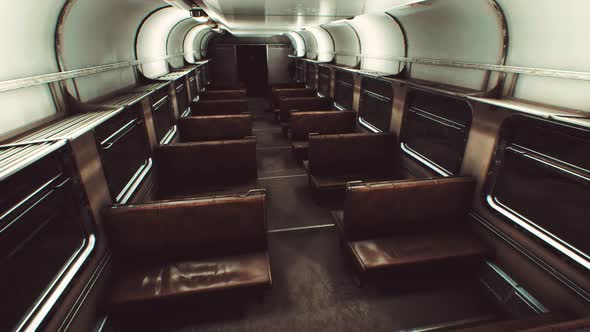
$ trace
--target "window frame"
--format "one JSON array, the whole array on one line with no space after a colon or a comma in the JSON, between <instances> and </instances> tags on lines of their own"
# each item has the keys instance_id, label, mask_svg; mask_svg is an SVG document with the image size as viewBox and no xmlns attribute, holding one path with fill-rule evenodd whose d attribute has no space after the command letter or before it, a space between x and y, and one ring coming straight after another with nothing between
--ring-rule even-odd
<instances>
[{"instance_id":1,"label":"window frame","mask_svg":"<svg viewBox=\"0 0 590 332\"><path fill-rule=\"evenodd\" d=\"M413 94L418 93L437 96L438 97L453 99L465 103L468 107L471 116L467 125L465 126L466 130L461 158L461 164L462 164L471 132L471 126L473 123L473 114L474 112L472 104L467 100L460 97L443 94L439 94L428 91L425 91L421 89L410 89L407 94L402 121L402 126L400 132L400 145L401 151L429 169L435 172L440 176L447 177L460 174L461 166L459 168L456 172L452 172L436 162L428 158L418 151L410 147L405 141L405 133L404 129L411 106L410 102ZM454 122L441 116L437 116L448 121ZM432 115L436 116L438 115L434 114Z\"/></svg>"},{"instance_id":2,"label":"window frame","mask_svg":"<svg viewBox=\"0 0 590 332\"><path fill-rule=\"evenodd\" d=\"M384 132L384 131L368 121L364 119L361 115L361 104L362 106L361 100L363 93L364 93L370 96L373 94L379 97L384 97L374 92L370 91L363 92L363 79L369 79L381 81L390 85L390 87L392 90L392 95L390 100L391 104L390 115L390 123L393 116L393 108L395 95L393 91L393 84L385 80L374 77L362 75L360 85L360 90L358 116L358 122L365 128L375 133L380 133ZM391 122L388 126L391 127Z\"/></svg>"},{"instance_id":3,"label":"window frame","mask_svg":"<svg viewBox=\"0 0 590 332\"><path fill-rule=\"evenodd\" d=\"M326 66L318 65L317 71L318 73L317 85L318 87L318 93L320 97L330 97L331 83L331 71L330 67ZM327 77L327 85L328 83L327 91L328 89L327 94L323 94L322 91L322 86L321 84L323 79L325 79L325 75L322 74L322 69L327 70L328 70L329 73Z\"/></svg>"},{"instance_id":4,"label":"window frame","mask_svg":"<svg viewBox=\"0 0 590 332\"><path fill-rule=\"evenodd\" d=\"M533 239L540 241L544 246L573 261L580 266L590 270L590 253L585 253L575 247L543 227L539 225L532 220L521 214L499 200L494 194L495 188L499 174L502 168L505 152L509 141L506 137L509 130L506 128L509 123L515 119L527 122L541 122L549 125L558 127L562 130L567 131L583 131L590 134L590 129L565 123L537 117L529 115L513 114L505 119L502 123L489 167L482 195L484 203L492 212L501 217L503 221L526 231L526 235ZM590 184L590 170L583 170L588 172L588 176L584 176L573 172L565 168L559 167L559 163L568 164L567 162L548 155L548 157L555 160L555 164L539 159L533 155L526 158L539 162L562 173L566 173L581 178ZM525 149L535 152L537 152L531 149ZM581 167L573 165L577 168Z\"/></svg>"},{"instance_id":5,"label":"window frame","mask_svg":"<svg viewBox=\"0 0 590 332\"><path fill-rule=\"evenodd\" d=\"M317 89L318 79L317 75L318 69L316 64L310 61L306 61L305 64L305 83L307 87L318 90ZM308 74L311 74L310 70L308 69L313 68L313 77ZM313 86L309 84L313 82Z\"/></svg>"},{"instance_id":6,"label":"window frame","mask_svg":"<svg viewBox=\"0 0 590 332\"><path fill-rule=\"evenodd\" d=\"M299 59L295 59L295 79L293 79L297 82L304 83L306 82L305 77L305 63L303 60L298 58Z\"/></svg>"},{"instance_id":7,"label":"window frame","mask_svg":"<svg viewBox=\"0 0 590 332\"><path fill-rule=\"evenodd\" d=\"M346 111L352 111L354 107L354 73L344 69L339 69L337 68L334 74L335 75L334 84L334 103L335 107L341 110ZM337 98L338 94L338 89L339 85L346 85L344 86L350 85L351 91L352 89L351 98L351 108L349 109L345 107L345 106L338 102ZM352 85L349 84L349 83L342 80L338 80L338 72L343 73L350 74L352 77Z\"/></svg>"},{"instance_id":8,"label":"window frame","mask_svg":"<svg viewBox=\"0 0 590 332\"><path fill-rule=\"evenodd\" d=\"M119 126L114 132L109 132L107 137L100 139L99 134L96 132L98 127L94 129L94 134L96 141L97 147L107 182L111 199L118 204L124 204L133 197L138 186L149 172L153 166L153 161L151 148L148 139L149 136L143 111L140 104L128 105L121 114L127 114L128 118L123 126ZM118 143L123 138L129 134L134 132L139 129L144 138L142 149L145 149L145 159L141 160L136 169L129 176L121 189L117 193L112 182L111 166L105 159L109 149ZM107 120L102 126L109 122ZM110 121L114 121L113 117Z\"/></svg>"}]
</instances>

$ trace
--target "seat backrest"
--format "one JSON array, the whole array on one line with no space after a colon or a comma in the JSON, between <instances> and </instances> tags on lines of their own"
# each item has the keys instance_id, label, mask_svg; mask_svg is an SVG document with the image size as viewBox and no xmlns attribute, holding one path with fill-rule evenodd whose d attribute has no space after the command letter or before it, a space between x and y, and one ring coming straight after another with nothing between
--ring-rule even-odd
<instances>
[{"instance_id":1,"label":"seat backrest","mask_svg":"<svg viewBox=\"0 0 590 332\"><path fill-rule=\"evenodd\" d=\"M472 204L475 185L474 179L469 177L449 177L428 179L393 181L370 183L349 183L346 194L342 227L347 238L351 240L357 240L393 234L399 234L417 232L428 232L455 229L464 223Z\"/></svg>"},{"instance_id":2,"label":"seat backrest","mask_svg":"<svg viewBox=\"0 0 590 332\"><path fill-rule=\"evenodd\" d=\"M106 212L105 230L115 257L141 262L152 262L162 260L177 260L245 253L267 249L265 206L265 193L259 192L243 196L237 195L222 197L155 202L135 205L110 207Z\"/></svg>"},{"instance_id":3,"label":"seat backrest","mask_svg":"<svg viewBox=\"0 0 590 332\"><path fill-rule=\"evenodd\" d=\"M308 88L284 88L282 89L273 89L271 93L272 97L273 106L274 108L278 107L278 100L282 97L316 97L318 92L314 89Z\"/></svg>"},{"instance_id":4,"label":"seat backrest","mask_svg":"<svg viewBox=\"0 0 590 332\"><path fill-rule=\"evenodd\" d=\"M159 183L164 192L179 186L197 186L211 184L236 184L256 180L257 176L256 147L256 138L249 137L244 139L237 140L179 143L159 146L156 150L156 160L158 167Z\"/></svg>"},{"instance_id":5,"label":"seat backrest","mask_svg":"<svg viewBox=\"0 0 590 332\"><path fill-rule=\"evenodd\" d=\"M191 113L193 116L210 115L218 115L237 114L244 113L248 112L248 101L245 99L233 99L229 100L201 100L197 102L193 102L191 105Z\"/></svg>"},{"instance_id":6,"label":"seat backrest","mask_svg":"<svg viewBox=\"0 0 590 332\"><path fill-rule=\"evenodd\" d=\"M252 116L249 114L237 114L233 115L202 116L190 117L186 117L178 119L178 127L180 140L184 142L197 142L202 141L225 140L241 139L248 136L252 136Z\"/></svg>"},{"instance_id":7,"label":"seat backrest","mask_svg":"<svg viewBox=\"0 0 590 332\"><path fill-rule=\"evenodd\" d=\"M309 135L309 143L308 158L312 175L335 175L344 174L361 170L386 171L391 171L399 166L399 148L396 137L391 133L350 133L348 134L318 135Z\"/></svg>"},{"instance_id":8,"label":"seat backrest","mask_svg":"<svg viewBox=\"0 0 590 332\"><path fill-rule=\"evenodd\" d=\"M281 83L273 84L270 86L271 90L284 89L299 89L304 88L306 87L305 83L301 82L291 82L289 83Z\"/></svg>"},{"instance_id":9,"label":"seat backrest","mask_svg":"<svg viewBox=\"0 0 590 332\"><path fill-rule=\"evenodd\" d=\"M199 100L218 100L239 99L247 99L247 90L243 89L232 89L230 90L210 90L204 91L199 94Z\"/></svg>"},{"instance_id":10,"label":"seat backrest","mask_svg":"<svg viewBox=\"0 0 590 332\"><path fill-rule=\"evenodd\" d=\"M356 113L352 111L320 111L318 112L293 112L291 115L291 126L292 140L297 141L307 141L309 133L328 134L353 133L355 129Z\"/></svg>"},{"instance_id":11,"label":"seat backrest","mask_svg":"<svg viewBox=\"0 0 590 332\"><path fill-rule=\"evenodd\" d=\"M280 120L283 122L290 122L290 110L307 111L322 111L329 110L333 109L333 101L331 98L309 97L280 97L278 101L278 105L280 110Z\"/></svg>"}]
</instances>

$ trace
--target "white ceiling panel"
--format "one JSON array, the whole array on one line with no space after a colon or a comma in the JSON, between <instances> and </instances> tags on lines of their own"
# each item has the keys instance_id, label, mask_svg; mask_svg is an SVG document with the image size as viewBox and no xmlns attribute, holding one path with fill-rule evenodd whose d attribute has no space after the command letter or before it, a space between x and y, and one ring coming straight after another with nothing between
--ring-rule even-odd
<instances>
[{"instance_id":1,"label":"white ceiling panel","mask_svg":"<svg viewBox=\"0 0 590 332\"><path fill-rule=\"evenodd\" d=\"M232 33L241 34L278 34L306 27L323 24L329 22L362 14L365 7L365 1L334 0L217 0L203 0L208 13L213 19L227 27Z\"/></svg>"}]
</instances>

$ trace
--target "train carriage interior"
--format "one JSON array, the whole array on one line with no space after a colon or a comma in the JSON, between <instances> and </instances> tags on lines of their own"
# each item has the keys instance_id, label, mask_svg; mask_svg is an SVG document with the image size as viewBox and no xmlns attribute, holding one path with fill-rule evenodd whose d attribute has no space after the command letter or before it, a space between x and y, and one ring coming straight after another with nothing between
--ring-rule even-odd
<instances>
[{"instance_id":1,"label":"train carriage interior","mask_svg":"<svg viewBox=\"0 0 590 332\"><path fill-rule=\"evenodd\" d=\"M590 331L590 43L589 0L157 0L4 0L0 2L0 35L4 51L0 56L0 250L0 331L479 331Z\"/></svg>"}]
</instances>

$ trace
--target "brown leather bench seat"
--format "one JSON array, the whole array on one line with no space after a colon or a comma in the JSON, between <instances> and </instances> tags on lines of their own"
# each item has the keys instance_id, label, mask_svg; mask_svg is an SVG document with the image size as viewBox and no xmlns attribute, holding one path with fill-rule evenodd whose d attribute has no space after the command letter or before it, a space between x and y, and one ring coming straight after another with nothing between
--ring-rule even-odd
<instances>
[{"instance_id":1,"label":"brown leather bench seat","mask_svg":"<svg viewBox=\"0 0 590 332\"><path fill-rule=\"evenodd\" d=\"M200 100L196 102L192 102L191 107L191 115L195 116L212 115L216 115L239 114L248 112L248 103L247 99L230 99L228 100Z\"/></svg>"},{"instance_id":2,"label":"brown leather bench seat","mask_svg":"<svg viewBox=\"0 0 590 332\"><path fill-rule=\"evenodd\" d=\"M293 112L291 115L291 147L296 159L301 160L307 159L307 154L309 145L308 138L308 134L332 134L351 133L355 131L356 121L356 113L351 111L319 111L317 112Z\"/></svg>"},{"instance_id":3,"label":"brown leather bench seat","mask_svg":"<svg viewBox=\"0 0 590 332\"><path fill-rule=\"evenodd\" d=\"M249 114L237 114L233 115L197 116L179 118L178 123L179 138L183 142L194 142L207 141L224 140L241 139L247 137L252 136L252 116Z\"/></svg>"},{"instance_id":4,"label":"brown leather bench seat","mask_svg":"<svg viewBox=\"0 0 590 332\"><path fill-rule=\"evenodd\" d=\"M270 87L271 91L277 89L296 88L305 88L306 86L307 85L303 82L289 82L287 83L278 83L270 85Z\"/></svg>"},{"instance_id":5,"label":"brown leather bench seat","mask_svg":"<svg viewBox=\"0 0 590 332\"><path fill-rule=\"evenodd\" d=\"M440 271L462 269L468 270L484 261L491 253L490 249L469 230L467 214L470 209L476 181L468 177L443 178L366 183L350 183L347 188L343 212L333 214L340 233L345 249L350 256L360 277L374 276L379 273L388 272L410 273L431 270Z\"/></svg>"},{"instance_id":6,"label":"brown leather bench seat","mask_svg":"<svg viewBox=\"0 0 590 332\"><path fill-rule=\"evenodd\" d=\"M267 245L267 231L265 215L265 196L263 191L246 195L158 202L125 206L113 206L106 212L106 229L109 242L113 252L114 276L107 302L115 309L131 308L139 304L157 304L208 296L246 291L258 294L270 287L272 283Z\"/></svg>"},{"instance_id":7,"label":"brown leather bench seat","mask_svg":"<svg viewBox=\"0 0 590 332\"><path fill-rule=\"evenodd\" d=\"M248 192L248 190L258 188L257 177L256 140L253 136L238 140L177 143L159 146L156 151L156 158L158 178L155 198L159 200L183 197L195 197L205 195Z\"/></svg>"},{"instance_id":8,"label":"brown leather bench seat","mask_svg":"<svg viewBox=\"0 0 590 332\"><path fill-rule=\"evenodd\" d=\"M336 109L333 105L333 101L331 98L313 97L280 97L278 102L279 108L279 119L283 134L287 138L290 127L290 118L292 113L299 112L324 111L335 111Z\"/></svg>"},{"instance_id":9,"label":"brown leather bench seat","mask_svg":"<svg viewBox=\"0 0 590 332\"><path fill-rule=\"evenodd\" d=\"M278 101L279 108L280 112L280 119L281 123L288 123L290 120L290 113L292 110L301 111L321 111L332 110L334 109L333 102L332 98L310 97L280 97Z\"/></svg>"},{"instance_id":10,"label":"brown leather bench seat","mask_svg":"<svg viewBox=\"0 0 590 332\"><path fill-rule=\"evenodd\" d=\"M317 90L311 88L307 88L303 87L304 88L277 88L271 90L271 108L278 118L280 112L279 105L279 99L285 97L285 98L290 97L317 97Z\"/></svg>"},{"instance_id":11,"label":"brown leather bench seat","mask_svg":"<svg viewBox=\"0 0 590 332\"><path fill-rule=\"evenodd\" d=\"M400 179L400 162L399 147L395 136L390 133L350 133L348 134L318 135L309 135L308 160L304 161L304 166L308 172L310 185L316 190L344 190L348 181L378 181Z\"/></svg>"},{"instance_id":12,"label":"brown leather bench seat","mask_svg":"<svg viewBox=\"0 0 590 332\"><path fill-rule=\"evenodd\" d=\"M199 100L220 100L241 99L247 99L247 93L246 89L228 89L226 90L208 90L204 91L199 94Z\"/></svg>"}]
</instances>

